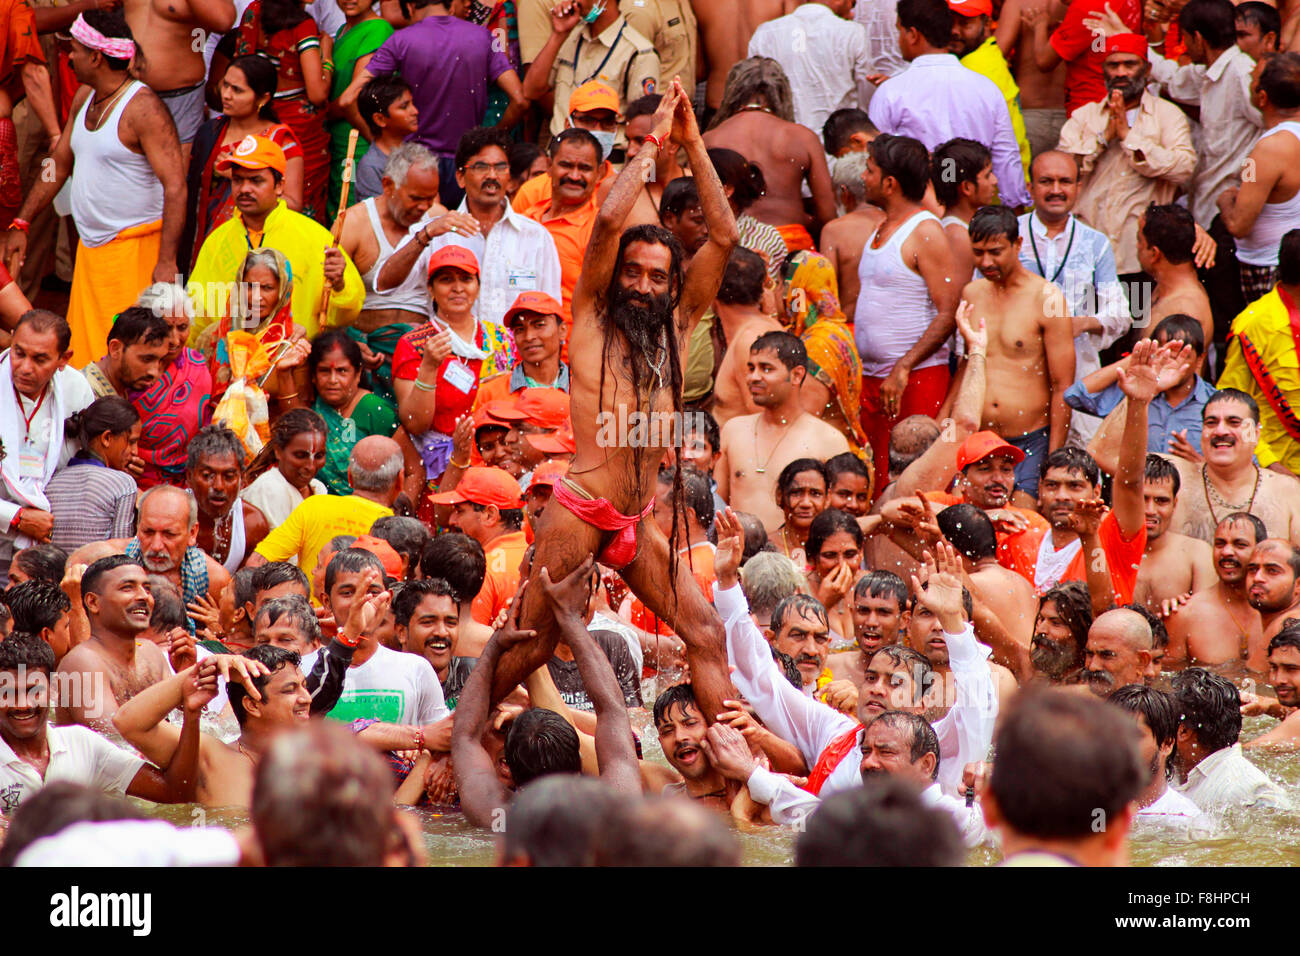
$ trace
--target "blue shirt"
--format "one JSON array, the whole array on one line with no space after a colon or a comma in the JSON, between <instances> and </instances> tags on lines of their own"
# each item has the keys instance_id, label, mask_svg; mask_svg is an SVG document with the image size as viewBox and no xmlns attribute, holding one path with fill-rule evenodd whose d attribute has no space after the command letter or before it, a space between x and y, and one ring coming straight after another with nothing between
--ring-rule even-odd
<instances>
[{"instance_id":1,"label":"blue shirt","mask_svg":"<svg viewBox=\"0 0 1300 956\"><path fill-rule=\"evenodd\" d=\"M509 388L510 393L515 393L529 387L552 387L569 392L569 370L567 364L562 361L559 364L559 371L556 381L549 385L539 385L531 383L524 371L522 363L515 365L512 371Z\"/></svg>"},{"instance_id":2,"label":"blue shirt","mask_svg":"<svg viewBox=\"0 0 1300 956\"><path fill-rule=\"evenodd\" d=\"M1206 402L1216 391L1212 385L1198 376L1192 393L1177 406L1171 406L1163 393L1152 399L1148 411L1148 438L1147 449L1149 453L1168 453L1173 432L1186 430L1187 442L1195 449L1201 448L1202 414ZM1125 398L1118 382L1097 393L1090 393L1080 381L1067 388L1064 396L1065 402L1072 408L1105 417Z\"/></svg>"}]
</instances>

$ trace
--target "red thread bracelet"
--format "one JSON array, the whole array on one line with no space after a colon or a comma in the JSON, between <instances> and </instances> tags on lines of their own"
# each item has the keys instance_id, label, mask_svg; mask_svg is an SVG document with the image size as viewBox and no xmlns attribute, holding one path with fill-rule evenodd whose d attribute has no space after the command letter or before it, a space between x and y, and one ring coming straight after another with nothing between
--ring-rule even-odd
<instances>
[{"instance_id":1,"label":"red thread bracelet","mask_svg":"<svg viewBox=\"0 0 1300 956\"><path fill-rule=\"evenodd\" d=\"M645 142L653 143L657 149L662 150L663 146L663 142L656 136L652 133L645 135Z\"/></svg>"}]
</instances>

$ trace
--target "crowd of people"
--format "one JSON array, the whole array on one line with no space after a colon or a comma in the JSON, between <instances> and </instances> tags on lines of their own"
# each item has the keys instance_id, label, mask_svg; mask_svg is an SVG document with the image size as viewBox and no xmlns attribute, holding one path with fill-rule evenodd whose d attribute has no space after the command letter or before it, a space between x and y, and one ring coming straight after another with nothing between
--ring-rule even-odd
<instances>
[{"instance_id":1,"label":"crowd of people","mask_svg":"<svg viewBox=\"0 0 1300 956\"><path fill-rule=\"evenodd\" d=\"M418 865L425 853L419 807L498 833L501 863L530 865L736 865L736 827L795 827L798 865L962 864L981 845L1015 865L1124 865L1135 827L1174 841L1222 834L1223 811L1287 812L1293 800L1249 755L1300 743L1300 2L1216 0L942 0L272 0L18 0L5 6L0 114L0 703L0 862ZM147 802L246 808L253 823L239 831L179 828L146 813ZM1272 718L1262 735L1242 741L1243 717Z\"/></svg>"}]
</instances>

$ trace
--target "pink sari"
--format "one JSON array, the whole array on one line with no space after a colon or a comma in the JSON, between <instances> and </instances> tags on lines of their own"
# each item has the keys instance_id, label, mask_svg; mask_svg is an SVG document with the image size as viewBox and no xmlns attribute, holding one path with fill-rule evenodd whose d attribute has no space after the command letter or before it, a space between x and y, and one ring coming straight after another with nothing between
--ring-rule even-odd
<instances>
[{"instance_id":1,"label":"pink sari","mask_svg":"<svg viewBox=\"0 0 1300 956\"><path fill-rule=\"evenodd\" d=\"M145 462L144 473L136 482L141 490L160 484L184 485L185 479L186 450L190 440L204 424L212 388L212 378L202 354L187 347L152 388L145 392L132 394L130 398L140 415L143 422L138 454Z\"/></svg>"}]
</instances>

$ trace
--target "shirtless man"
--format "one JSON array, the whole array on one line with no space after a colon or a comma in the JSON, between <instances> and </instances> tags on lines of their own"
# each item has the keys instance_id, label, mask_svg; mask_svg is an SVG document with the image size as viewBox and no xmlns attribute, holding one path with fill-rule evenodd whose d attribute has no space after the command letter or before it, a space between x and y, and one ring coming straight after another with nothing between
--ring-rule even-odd
<instances>
[{"instance_id":1,"label":"shirtless man","mask_svg":"<svg viewBox=\"0 0 1300 956\"><path fill-rule=\"evenodd\" d=\"M1207 401L1202 412L1201 451L1204 461L1198 465L1175 456L1170 459L1178 469L1182 486L1189 490L1180 497L1171 522L1171 530L1209 542L1221 516L1238 511L1245 511L1260 517L1271 536L1300 543L1300 482L1269 469L1260 468L1253 460L1259 436L1259 410L1254 398L1243 392L1231 388L1218 390Z\"/></svg>"},{"instance_id":2,"label":"shirtless man","mask_svg":"<svg viewBox=\"0 0 1300 956\"><path fill-rule=\"evenodd\" d=\"M1294 748L1300 735L1300 645L1300 628L1292 624L1278 632L1268 644L1268 684L1274 689L1275 698L1242 692L1242 716L1266 715L1277 718L1280 723L1259 737L1242 745L1245 750L1282 745Z\"/></svg>"},{"instance_id":3,"label":"shirtless man","mask_svg":"<svg viewBox=\"0 0 1300 956\"><path fill-rule=\"evenodd\" d=\"M887 571L869 571L856 582L851 599L851 607L857 648L829 655L827 663L835 680L851 680L855 688L863 683L870 658L883 646L898 643L900 632L905 631L910 614L910 598L906 585L900 577Z\"/></svg>"},{"instance_id":4,"label":"shirtless man","mask_svg":"<svg viewBox=\"0 0 1300 956\"><path fill-rule=\"evenodd\" d=\"M837 279L840 305L848 321L852 323L859 291L858 270L863 248L884 219L884 212L867 202L863 176L866 171L867 159L865 151L854 151L836 159L832 173L832 182L837 203L846 212L824 226L820 238L819 249L833 265Z\"/></svg>"},{"instance_id":5,"label":"shirtless man","mask_svg":"<svg viewBox=\"0 0 1300 956\"><path fill-rule=\"evenodd\" d=\"M1020 575L998 564L996 553L997 541L993 523L984 511L972 504L962 503L944 509L936 516L940 530L954 546L961 557L973 597L988 608L1012 637L1026 648L1030 647L1038 611L1038 599L1031 584Z\"/></svg>"},{"instance_id":6,"label":"shirtless man","mask_svg":"<svg viewBox=\"0 0 1300 956\"><path fill-rule=\"evenodd\" d=\"M684 148L697 182L710 236L683 274L680 247L664 229L640 226L623 234L623 225L653 164L657 148L649 142L627 163L597 216L573 299L573 333L570 339L572 421L578 450L567 478L558 483L536 529L536 552L530 572L536 579L546 567L552 580L561 580L591 554L600 553L602 563L620 572L634 594L684 640L694 688L707 719L721 712L730 692L723 624L696 584L687 563L670 560L671 544L653 521L640 520L652 510L663 451L675 440L668 429L648 429L648 440L603 448L597 439L604 414L626 420L633 415L680 413L684 351L694 327L714 299L738 232L725 194L709 159L687 96L676 81L664 94L655 118L654 135L667 148ZM558 630L543 588L530 588L522 599L522 618L538 637L504 649L493 673L491 698L499 700L552 656Z\"/></svg>"},{"instance_id":7,"label":"shirtless man","mask_svg":"<svg viewBox=\"0 0 1300 956\"><path fill-rule=\"evenodd\" d=\"M1020 103L1031 153L1035 157L1041 153L1055 149L1061 129L1068 115L1064 108L1066 64L1059 60L1045 71L1039 67L1040 49L1048 44L1036 37L1033 25L1039 17L1045 18L1053 7L1052 0L1006 0L997 19L996 41L1004 56L1015 55L1011 64L1016 82L1020 90ZM1035 11L1029 16L1024 16L1026 9Z\"/></svg>"},{"instance_id":8,"label":"shirtless man","mask_svg":"<svg viewBox=\"0 0 1300 956\"><path fill-rule=\"evenodd\" d=\"M1246 564L1246 586L1248 602L1260 613L1262 640L1255 647L1248 647L1245 656L1247 669L1257 672L1262 672L1266 663L1265 649L1268 643L1291 618L1300 618L1300 549L1287 540L1267 539L1258 544Z\"/></svg>"},{"instance_id":9,"label":"shirtless man","mask_svg":"<svg viewBox=\"0 0 1300 956\"><path fill-rule=\"evenodd\" d=\"M1223 517L1214 531L1212 554L1217 581L1207 589L1196 592L1183 604L1172 603L1166 621L1169 638L1165 666L1170 669L1188 664L1211 666L1242 659L1244 647L1248 657L1250 649L1264 647L1260 615L1247 598L1246 565L1256 547L1266 536L1263 524L1256 516L1246 513L1236 513Z\"/></svg>"},{"instance_id":10,"label":"shirtless man","mask_svg":"<svg viewBox=\"0 0 1300 956\"><path fill-rule=\"evenodd\" d=\"M693 0L692 4L700 34L700 67L706 81L706 114L717 110L723 101L725 86L732 68L747 56L748 45L754 31L761 24L792 12L799 4L799 0ZM695 78L681 78L693 88Z\"/></svg>"},{"instance_id":11,"label":"shirtless man","mask_svg":"<svg viewBox=\"0 0 1300 956\"><path fill-rule=\"evenodd\" d=\"M1168 460L1158 455L1148 454L1145 468L1144 497L1147 538L1145 553L1139 568L1134 600L1158 615L1166 601L1210 588L1215 582L1215 563L1208 542L1169 531L1169 524L1177 503L1180 487L1179 472Z\"/></svg>"},{"instance_id":12,"label":"shirtless man","mask_svg":"<svg viewBox=\"0 0 1300 956\"><path fill-rule=\"evenodd\" d=\"M758 515L770 534L782 524L782 517L775 498L776 479L787 464L802 457L823 460L850 449L841 432L802 409L799 389L807 373L807 355L803 342L786 331L765 333L754 342L748 357L748 381L751 398L762 411L734 418L721 430L721 456L715 470L719 494L734 509Z\"/></svg>"},{"instance_id":13,"label":"shirtless man","mask_svg":"<svg viewBox=\"0 0 1300 956\"><path fill-rule=\"evenodd\" d=\"M765 333L782 331L784 326L760 307L767 275L764 260L752 251L738 247L733 250L714 304L714 310L725 336L727 347L715 377L712 412L720 428L737 416L757 413L759 409L748 389L748 361L752 344Z\"/></svg>"},{"instance_id":14,"label":"shirtless man","mask_svg":"<svg viewBox=\"0 0 1300 956\"><path fill-rule=\"evenodd\" d=\"M931 159L931 178L936 198L943 208L942 224L952 250L957 276L975 275L975 264L969 231L970 223L978 209L996 203L998 181L993 169L993 153L984 145L971 139L957 138L942 144L936 148Z\"/></svg>"},{"instance_id":15,"label":"shirtless man","mask_svg":"<svg viewBox=\"0 0 1300 956\"><path fill-rule=\"evenodd\" d=\"M989 332L985 403L982 427L995 432L1026 453L1015 469L1017 485L1032 496L1037 494L1039 471L1045 456L1065 443L1071 413L1064 400L1064 391L1073 383L1075 357L1072 330L1063 296L1059 288L1026 270L1019 260L1021 242L1017 217L1003 205L980 208L970 223L971 247L982 278L972 281L963 291L963 299L973 308L975 317L984 320Z\"/></svg>"},{"instance_id":16,"label":"shirtless man","mask_svg":"<svg viewBox=\"0 0 1300 956\"><path fill-rule=\"evenodd\" d=\"M268 521L259 509L238 497L243 485L244 448L239 438L223 424L204 426L191 440L187 448L186 478L188 486L198 504L198 519L194 544L233 575L270 531Z\"/></svg>"},{"instance_id":17,"label":"shirtless man","mask_svg":"<svg viewBox=\"0 0 1300 956\"><path fill-rule=\"evenodd\" d=\"M141 54L134 62L135 76L156 92L175 120L183 153L183 167L188 163L191 143L205 117L204 88L206 70L203 54L205 34L224 35L236 24L236 9L232 0L125 0L123 10Z\"/></svg>"},{"instance_id":18,"label":"shirtless man","mask_svg":"<svg viewBox=\"0 0 1300 956\"><path fill-rule=\"evenodd\" d=\"M55 719L58 724L80 723L100 732L112 731L112 717L122 703L168 676L169 669L164 651L152 641L139 638L149 627L154 602L146 586L147 572L137 561L121 554L94 561L84 572L81 582L81 600L89 622L90 638L69 651L59 663L55 678L80 689L80 695L63 695L56 701ZM168 766L169 760L162 760L158 766Z\"/></svg>"},{"instance_id":19,"label":"shirtless man","mask_svg":"<svg viewBox=\"0 0 1300 956\"><path fill-rule=\"evenodd\" d=\"M789 81L777 61L768 58L752 57L737 65L729 77L724 103L705 136L706 146L732 149L762 169L767 193L745 211L754 218L777 227L798 225L815 235L820 226L836 217L830 174L821 142L813 131L795 122ZM805 183L811 192L814 215L805 211L801 192Z\"/></svg>"},{"instance_id":20,"label":"shirtless man","mask_svg":"<svg viewBox=\"0 0 1300 956\"><path fill-rule=\"evenodd\" d=\"M1192 250L1196 240L1196 224L1186 207L1171 204L1162 206L1151 205L1140 217L1137 233L1137 254L1140 265L1155 281L1149 321L1154 325L1169 315L1185 313L1200 321L1206 343L1214 342L1214 328L1210 302L1205 290L1198 278Z\"/></svg>"}]
</instances>

